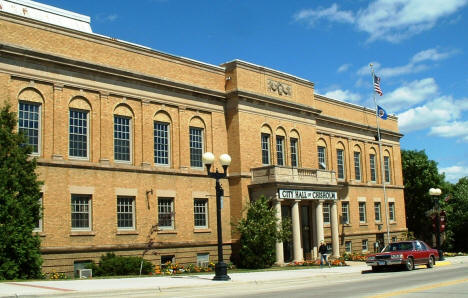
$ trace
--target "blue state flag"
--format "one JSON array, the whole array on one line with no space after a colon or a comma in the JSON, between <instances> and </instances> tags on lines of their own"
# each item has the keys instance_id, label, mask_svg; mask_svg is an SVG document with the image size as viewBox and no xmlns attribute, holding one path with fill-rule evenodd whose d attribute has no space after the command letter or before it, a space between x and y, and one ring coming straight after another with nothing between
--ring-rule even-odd
<instances>
[{"instance_id":1,"label":"blue state flag","mask_svg":"<svg viewBox=\"0 0 468 298\"><path fill-rule=\"evenodd\" d=\"M377 106L377 113L380 118L384 120L386 120L388 115L387 115L386 111L382 108L383 107Z\"/></svg>"}]
</instances>

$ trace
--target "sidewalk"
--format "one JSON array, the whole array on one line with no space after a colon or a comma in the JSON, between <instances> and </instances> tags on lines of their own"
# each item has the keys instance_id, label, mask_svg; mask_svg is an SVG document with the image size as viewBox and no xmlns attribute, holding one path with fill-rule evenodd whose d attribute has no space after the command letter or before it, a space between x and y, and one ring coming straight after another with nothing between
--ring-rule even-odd
<instances>
[{"instance_id":1,"label":"sidewalk","mask_svg":"<svg viewBox=\"0 0 468 298\"><path fill-rule=\"evenodd\" d=\"M257 283L269 281L309 278L316 276L357 273L370 269L364 262L347 262L349 266L326 268L289 270L267 271L243 273L228 273L231 279L230 281L212 281L214 274L177 276L166 276L133 278L95 279L43 281L19 282L4 282L0 283L0 297L43 296L66 296L67 293L95 293L104 292L110 289L114 291L126 291L148 289L162 292L166 289L172 288L212 286L218 283ZM468 256L447 258L446 261L436 262L436 266L444 266L459 263L468 263Z\"/></svg>"}]
</instances>

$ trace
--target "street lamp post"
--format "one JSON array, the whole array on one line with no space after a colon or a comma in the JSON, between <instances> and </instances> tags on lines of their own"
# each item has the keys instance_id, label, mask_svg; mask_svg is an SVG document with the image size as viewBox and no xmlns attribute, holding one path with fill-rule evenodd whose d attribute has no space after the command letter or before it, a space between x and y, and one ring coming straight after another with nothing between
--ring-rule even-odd
<instances>
[{"instance_id":1,"label":"street lamp post","mask_svg":"<svg viewBox=\"0 0 468 298\"><path fill-rule=\"evenodd\" d=\"M227 266L224 262L223 257L223 250L221 213L222 203L222 198L224 194L224 191L219 181L219 179L226 177L226 173L227 169L231 162L231 157L227 154L222 154L219 159L223 168L223 173L219 173L217 168L214 173L210 171L212 165L215 159L214 153L209 152L203 153L203 162L207 169L208 176L216 180L216 188L215 186L216 194L217 222L217 231L218 253L218 261L215 266L215 275L213 280L226 281L231 279L227 274Z\"/></svg>"},{"instance_id":2,"label":"street lamp post","mask_svg":"<svg viewBox=\"0 0 468 298\"><path fill-rule=\"evenodd\" d=\"M434 206L436 214L436 219L435 217L436 223L436 244L439 256L439 260L444 260L443 252L441 248L440 231L440 222L439 197L442 193L439 188L430 188L429 193L433 198L434 202Z\"/></svg>"}]
</instances>

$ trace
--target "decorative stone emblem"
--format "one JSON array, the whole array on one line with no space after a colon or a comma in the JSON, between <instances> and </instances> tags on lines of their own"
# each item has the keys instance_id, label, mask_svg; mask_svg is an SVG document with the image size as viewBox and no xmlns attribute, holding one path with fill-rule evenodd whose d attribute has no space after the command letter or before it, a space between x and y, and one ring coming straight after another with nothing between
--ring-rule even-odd
<instances>
[{"instance_id":1,"label":"decorative stone emblem","mask_svg":"<svg viewBox=\"0 0 468 298\"><path fill-rule=\"evenodd\" d=\"M269 79L267 80L268 90L269 91L275 93L276 93L281 96L285 95L286 96L291 96L292 94L291 86L287 84L276 81Z\"/></svg>"}]
</instances>

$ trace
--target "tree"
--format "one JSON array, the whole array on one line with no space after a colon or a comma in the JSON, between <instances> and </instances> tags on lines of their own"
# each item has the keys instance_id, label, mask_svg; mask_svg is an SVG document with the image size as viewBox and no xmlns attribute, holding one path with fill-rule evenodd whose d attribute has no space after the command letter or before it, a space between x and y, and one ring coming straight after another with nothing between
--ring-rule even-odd
<instances>
[{"instance_id":1,"label":"tree","mask_svg":"<svg viewBox=\"0 0 468 298\"><path fill-rule=\"evenodd\" d=\"M460 179L453 187L452 191L443 202L443 207L447 214L446 242L445 246L452 251L459 252L461 251L468 252L468 239L466 236L466 230L468 226L468 176Z\"/></svg>"},{"instance_id":2,"label":"tree","mask_svg":"<svg viewBox=\"0 0 468 298\"><path fill-rule=\"evenodd\" d=\"M275 246L277 241L287 241L291 236L291 225L290 220L282 220L282 225L279 229L275 211L270 205L268 200L263 196L249 204L247 212L247 217L240 220L237 225L237 230L241 233L240 242L240 266L246 268L266 268L272 266L275 261Z\"/></svg>"},{"instance_id":3,"label":"tree","mask_svg":"<svg viewBox=\"0 0 468 298\"><path fill-rule=\"evenodd\" d=\"M432 226L430 218L426 215L434 206L434 202L428 192L431 187L436 187L441 188L443 193L446 193L450 186L444 180L444 175L438 173L437 164L435 161L429 160L424 150L420 151L412 150L402 150L402 172L403 170L405 204L407 227L410 232L413 232L416 238L424 240L430 244L432 241Z\"/></svg>"},{"instance_id":4,"label":"tree","mask_svg":"<svg viewBox=\"0 0 468 298\"><path fill-rule=\"evenodd\" d=\"M17 122L15 113L10 110L10 105L5 105L0 112L0 240L0 279L14 279L37 278L41 276L41 268L42 260L40 254L40 241L38 236L33 234L33 230L40 217L40 183L35 172L36 166L35 159L30 158L31 148L25 145L24 136L15 132Z\"/></svg>"}]
</instances>

